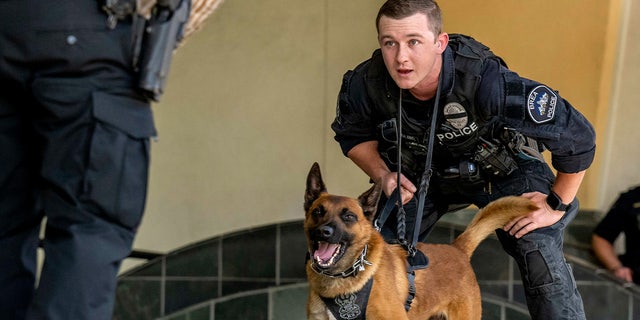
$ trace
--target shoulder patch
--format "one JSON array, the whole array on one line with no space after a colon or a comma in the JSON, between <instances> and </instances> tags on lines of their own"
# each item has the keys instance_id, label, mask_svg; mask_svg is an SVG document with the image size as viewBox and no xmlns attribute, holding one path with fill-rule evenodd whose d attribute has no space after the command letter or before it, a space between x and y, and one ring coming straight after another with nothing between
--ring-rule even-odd
<instances>
[{"instance_id":1,"label":"shoulder patch","mask_svg":"<svg viewBox=\"0 0 640 320\"><path fill-rule=\"evenodd\" d=\"M549 88L543 85L540 85L531 90L528 96L527 103L527 108L530 118L536 123L544 123L550 121L554 118L555 110L557 102L557 95Z\"/></svg>"}]
</instances>

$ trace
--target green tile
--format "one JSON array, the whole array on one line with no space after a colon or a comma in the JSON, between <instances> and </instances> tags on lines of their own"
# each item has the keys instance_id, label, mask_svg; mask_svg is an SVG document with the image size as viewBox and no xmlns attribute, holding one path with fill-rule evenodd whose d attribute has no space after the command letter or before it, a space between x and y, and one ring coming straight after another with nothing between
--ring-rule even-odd
<instances>
[{"instance_id":1,"label":"green tile","mask_svg":"<svg viewBox=\"0 0 640 320\"><path fill-rule=\"evenodd\" d=\"M268 320L268 294L257 294L255 295L242 297L215 304L215 319L240 319L263 320Z\"/></svg>"},{"instance_id":2,"label":"green tile","mask_svg":"<svg viewBox=\"0 0 640 320\"><path fill-rule=\"evenodd\" d=\"M205 306L205 307L194 310L189 313L189 320L210 320L210 308L209 306Z\"/></svg>"},{"instance_id":3,"label":"green tile","mask_svg":"<svg viewBox=\"0 0 640 320\"><path fill-rule=\"evenodd\" d=\"M218 281L200 280L192 279L194 280L167 280L165 290L165 313L170 314L198 303L210 300L218 297Z\"/></svg>"},{"instance_id":4,"label":"green tile","mask_svg":"<svg viewBox=\"0 0 640 320\"><path fill-rule=\"evenodd\" d=\"M177 276L214 277L218 275L218 268L219 240L199 244L198 246L183 249L177 252L167 255L166 260L166 276Z\"/></svg>"},{"instance_id":5,"label":"green tile","mask_svg":"<svg viewBox=\"0 0 640 320\"><path fill-rule=\"evenodd\" d=\"M275 281L254 281L249 279L245 281L238 280L232 281L222 281L222 294L223 296L231 294L243 292L252 290L263 289L275 286Z\"/></svg>"},{"instance_id":6,"label":"green tile","mask_svg":"<svg viewBox=\"0 0 640 320\"><path fill-rule=\"evenodd\" d=\"M267 228L253 230L223 238L222 241L223 252L222 273L223 277L240 278L275 278L276 238L277 231L275 226L271 226Z\"/></svg>"},{"instance_id":7,"label":"green tile","mask_svg":"<svg viewBox=\"0 0 640 320\"><path fill-rule=\"evenodd\" d=\"M630 296L628 292L622 289L618 285L611 282L601 282L601 285L587 285L579 286L579 291L582 297L586 313L589 319L609 320L626 319L639 319L637 318L629 318L629 306Z\"/></svg>"},{"instance_id":8,"label":"green tile","mask_svg":"<svg viewBox=\"0 0 640 320\"><path fill-rule=\"evenodd\" d=\"M530 320L531 318L528 313L524 313L520 310L514 309L507 307L505 314L506 314L506 319L511 320Z\"/></svg>"},{"instance_id":9,"label":"green tile","mask_svg":"<svg viewBox=\"0 0 640 320\"><path fill-rule=\"evenodd\" d=\"M492 303L493 302L484 301L483 299L482 304L482 319L487 320L500 320L501 318L501 311L502 309L500 305Z\"/></svg>"},{"instance_id":10,"label":"green tile","mask_svg":"<svg viewBox=\"0 0 640 320\"><path fill-rule=\"evenodd\" d=\"M306 306L308 295L308 287L296 287L289 289L276 291L272 296L272 300L273 309L272 311L273 319L282 320L297 320L306 318Z\"/></svg>"},{"instance_id":11,"label":"green tile","mask_svg":"<svg viewBox=\"0 0 640 320\"><path fill-rule=\"evenodd\" d=\"M153 281L133 280L121 279L118 284L116 291L116 299L113 320L128 320L153 319L160 316L160 281Z\"/></svg>"},{"instance_id":12,"label":"green tile","mask_svg":"<svg viewBox=\"0 0 640 320\"><path fill-rule=\"evenodd\" d=\"M306 275L305 270L307 246L306 239L304 233L302 221L296 223L282 224L280 227L280 278L299 279L306 280Z\"/></svg>"},{"instance_id":13,"label":"green tile","mask_svg":"<svg viewBox=\"0 0 640 320\"><path fill-rule=\"evenodd\" d=\"M489 280L496 281L500 280L504 281L509 280L510 271L509 266L511 258L502 248L500 243L497 239L489 238L481 242L471 258L471 263L476 274L478 281Z\"/></svg>"}]
</instances>

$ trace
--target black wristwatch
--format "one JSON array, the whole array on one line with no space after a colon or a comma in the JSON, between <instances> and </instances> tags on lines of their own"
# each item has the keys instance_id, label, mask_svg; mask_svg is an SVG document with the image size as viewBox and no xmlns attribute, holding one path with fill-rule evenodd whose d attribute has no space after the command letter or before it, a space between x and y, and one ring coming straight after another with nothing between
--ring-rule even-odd
<instances>
[{"instance_id":1,"label":"black wristwatch","mask_svg":"<svg viewBox=\"0 0 640 320\"><path fill-rule=\"evenodd\" d=\"M551 209L558 211L566 211L570 208L570 204L564 204L561 199L554 191L550 191L550 192L546 200L547 204L551 207Z\"/></svg>"}]
</instances>

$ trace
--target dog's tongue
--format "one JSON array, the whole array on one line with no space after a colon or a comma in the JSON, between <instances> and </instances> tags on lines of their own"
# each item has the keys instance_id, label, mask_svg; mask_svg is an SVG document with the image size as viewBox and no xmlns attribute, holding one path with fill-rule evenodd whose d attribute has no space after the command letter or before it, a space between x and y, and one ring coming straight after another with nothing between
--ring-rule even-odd
<instances>
[{"instance_id":1,"label":"dog's tongue","mask_svg":"<svg viewBox=\"0 0 640 320\"><path fill-rule=\"evenodd\" d=\"M314 258L319 258L323 261L327 261L332 257L338 246L338 244L332 244L325 242L319 242L318 244L318 248L314 253Z\"/></svg>"}]
</instances>

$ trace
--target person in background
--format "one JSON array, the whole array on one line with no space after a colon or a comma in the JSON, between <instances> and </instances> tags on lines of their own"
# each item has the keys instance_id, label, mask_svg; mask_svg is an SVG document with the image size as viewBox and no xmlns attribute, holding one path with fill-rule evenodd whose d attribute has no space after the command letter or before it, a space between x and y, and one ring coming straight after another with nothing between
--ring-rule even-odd
<instances>
[{"instance_id":1,"label":"person in background","mask_svg":"<svg viewBox=\"0 0 640 320\"><path fill-rule=\"evenodd\" d=\"M162 94L173 51L184 36L182 32L192 7L189 0L140 1L132 0L50 0L1 0L0 5L0 320L38 319L57 320L106 320L112 318L119 266L132 250L132 244L142 218L146 199L150 152L150 139L156 135L151 105ZM215 7L216 0L202 0L194 17L198 25L190 24L186 30L193 33ZM44 263L37 283L37 249L43 233ZM135 9L144 9L145 19ZM41 233L41 224L46 217L46 224ZM146 8L136 8L136 4L144 4Z\"/></svg>"},{"instance_id":2,"label":"person in background","mask_svg":"<svg viewBox=\"0 0 640 320\"><path fill-rule=\"evenodd\" d=\"M620 194L618 198L601 221L597 225L593 232L592 239L592 248L596 257L611 274L624 281L640 284L640 186L636 186ZM614 247L614 243L621 234L625 234L625 253L620 255L617 254Z\"/></svg>"},{"instance_id":3,"label":"person in background","mask_svg":"<svg viewBox=\"0 0 640 320\"><path fill-rule=\"evenodd\" d=\"M509 223L496 233L503 247L516 261L520 269L529 311L533 319L585 319L584 308L570 267L565 261L562 249L563 231L576 215L579 209L576 195L586 170L592 163L595 151L595 133L590 123L556 91L541 83L519 76L485 46L470 36L443 33L440 7L432 0L388 0L381 6L376 21L379 47L371 57L344 75L332 128L344 154L368 175L371 181L381 184L385 195L379 207L382 211L386 200L398 188L406 214L406 231L411 234L419 216L418 187L426 169L433 169L420 223L419 241L424 241L436 221L454 206L474 204L480 207L503 196L520 195L536 202L538 209ZM392 215L380 229L388 242L398 239L400 221ZM556 176L540 154L545 149L550 151L552 163L557 172ZM425 169L430 137L434 140L432 163ZM399 135L402 139L400 158L397 156ZM398 182L398 163L402 164Z\"/></svg>"}]
</instances>

